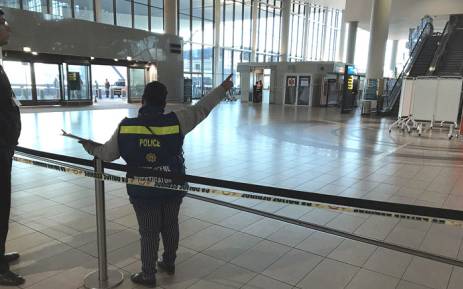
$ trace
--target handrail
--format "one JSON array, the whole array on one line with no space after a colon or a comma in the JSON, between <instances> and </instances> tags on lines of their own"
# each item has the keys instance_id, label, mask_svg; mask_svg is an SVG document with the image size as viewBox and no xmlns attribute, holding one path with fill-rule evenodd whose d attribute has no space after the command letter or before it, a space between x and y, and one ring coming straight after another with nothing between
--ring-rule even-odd
<instances>
[{"instance_id":1,"label":"handrail","mask_svg":"<svg viewBox=\"0 0 463 289\"><path fill-rule=\"evenodd\" d=\"M161 177L175 179L181 179L193 183L210 186L225 188L234 190L251 192L260 194L314 202L350 207L360 208L366 210L375 210L402 214L417 215L432 218L438 218L463 221L463 211L405 204L362 199L322 194L275 187L266 186L232 181L189 175L181 175L169 173L156 172L152 170L146 170L154 177ZM45 158L49 157L53 160L57 159L64 162L75 164L79 164L92 162L87 160L44 152L36 150L17 147L17 151L34 157ZM104 163L104 168L125 172L127 171L127 166L113 163Z\"/></svg>"},{"instance_id":2,"label":"handrail","mask_svg":"<svg viewBox=\"0 0 463 289\"><path fill-rule=\"evenodd\" d=\"M401 72L397 78L393 86L387 99L387 106L389 110L392 110L392 107L396 100L396 96L391 103L391 96L397 94L396 90L401 88L401 82L403 77L411 68L412 64L418 57L420 51L424 44L423 38L425 32L430 28L430 36L433 32L433 26L431 22L427 22L425 26L422 30L410 54L410 56L405 63Z\"/></svg>"},{"instance_id":3,"label":"handrail","mask_svg":"<svg viewBox=\"0 0 463 289\"><path fill-rule=\"evenodd\" d=\"M450 38L451 33L450 28L454 25L448 21L443 31L438 43L438 47L436 51L432 61L431 60L430 68L427 73L426 75L430 76L434 74L437 69L440 62L446 50L447 44Z\"/></svg>"}]
</instances>

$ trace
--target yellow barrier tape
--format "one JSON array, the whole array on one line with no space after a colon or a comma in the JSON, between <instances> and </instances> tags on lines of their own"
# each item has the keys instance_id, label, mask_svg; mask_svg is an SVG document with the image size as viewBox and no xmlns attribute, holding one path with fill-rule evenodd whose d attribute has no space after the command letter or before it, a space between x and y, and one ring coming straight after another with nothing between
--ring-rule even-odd
<instances>
[{"instance_id":1,"label":"yellow barrier tape","mask_svg":"<svg viewBox=\"0 0 463 289\"><path fill-rule=\"evenodd\" d=\"M50 169L75 175L108 181L154 188L168 189L172 190L216 195L258 200L317 208L322 209L339 212L345 212L380 216L399 219L447 225L457 227L463 227L463 222L461 221L447 219L426 217L417 215L404 214L350 207L334 205L284 198L263 195L221 190L203 187L199 187L187 185L168 185L156 183L153 178L127 178L104 173L100 174L89 170L64 166L56 164L52 164L40 161L19 157L15 155L12 160L22 163Z\"/></svg>"}]
</instances>

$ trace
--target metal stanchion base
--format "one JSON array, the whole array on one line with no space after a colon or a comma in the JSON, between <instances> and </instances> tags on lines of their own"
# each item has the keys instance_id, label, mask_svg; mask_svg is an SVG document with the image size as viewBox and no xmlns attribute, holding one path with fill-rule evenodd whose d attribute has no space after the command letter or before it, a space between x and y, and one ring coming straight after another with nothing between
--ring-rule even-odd
<instances>
[{"instance_id":1,"label":"metal stanchion base","mask_svg":"<svg viewBox=\"0 0 463 289\"><path fill-rule=\"evenodd\" d=\"M100 282L98 271L93 272L87 275L84 280L84 284L85 288L90 289L107 289L114 288L121 284L124 280L124 278L123 273L118 271L112 270L108 270L108 279L105 281Z\"/></svg>"}]
</instances>

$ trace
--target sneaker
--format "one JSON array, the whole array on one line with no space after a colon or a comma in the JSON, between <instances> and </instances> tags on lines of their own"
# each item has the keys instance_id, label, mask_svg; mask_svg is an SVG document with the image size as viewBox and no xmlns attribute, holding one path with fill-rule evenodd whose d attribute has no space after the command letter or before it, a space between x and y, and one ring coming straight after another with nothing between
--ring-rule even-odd
<instances>
[{"instance_id":1,"label":"sneaker","mask_svg":"<svg viewBox=\"0 0 463 289\"><path fill-rule=\"evenodd\" d=\"M14 262L14 261L18 260L20 256L19 253L15 252L10 252L12 253L8 253L4 255L4 260L8 263Z\"/></svg>"},{"instance_id":2,"label":"sneaker","mask_svg":"<svg viewBox=\"0 0 463 289\"><path fill-rule=\"evenodd\" d=\"M25 283L25 279L21 276L14 273L10 271L6 271L6 272L0 274L0 285L5 286L17 286L21 285Z\"/></svg>"},{"instance_id":3,"label":"sneaker","mask_svg":"<svg viewBox=\"0 0 463 289\"><path fill-rule=\"evenodd\" d=\"M174 275L175 273L175 265L170 265L166 264L164 261L158 261L157 263L159 270L165 272L169 275Z\"/></svg>"},{"instance_id":4,"label":"sneaker","mask_svg":"<svg viewBox=\"0 0 463 289\"><path fill-rule=\"evenodd\" d=\"M132 274L131 277L131 281L134 283L142 285L146 287L153 288L157 287L156 286L156 280L155 278L151 279L147 278L141 271L140 273Z\"/></svg>"}]
</instances>

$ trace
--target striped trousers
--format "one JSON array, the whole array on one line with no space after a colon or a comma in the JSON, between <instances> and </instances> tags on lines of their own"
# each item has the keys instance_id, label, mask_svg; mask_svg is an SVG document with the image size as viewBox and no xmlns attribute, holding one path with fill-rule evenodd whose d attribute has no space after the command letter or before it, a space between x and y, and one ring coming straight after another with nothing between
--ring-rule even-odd
<instances>
[{"instance_id":1,"label":"striped trousers","mask_svg":"<svg viewBox=\"0 0 463 289\"><path fill-rule=\"evenodd\" d=\"M156 264L158 257L158 252L160 239L159 235L161 235L164 248L162 258L165 263L169 265L174 265L179 241L179 232L178 215L182 199L172 199L170 200L161 200L158 202L137 202L133 204L136 214L139 227L139 232L141 236L141 252L142 272L149 278L154 278L156 271Z\"/></svg>"}]
</instances>

